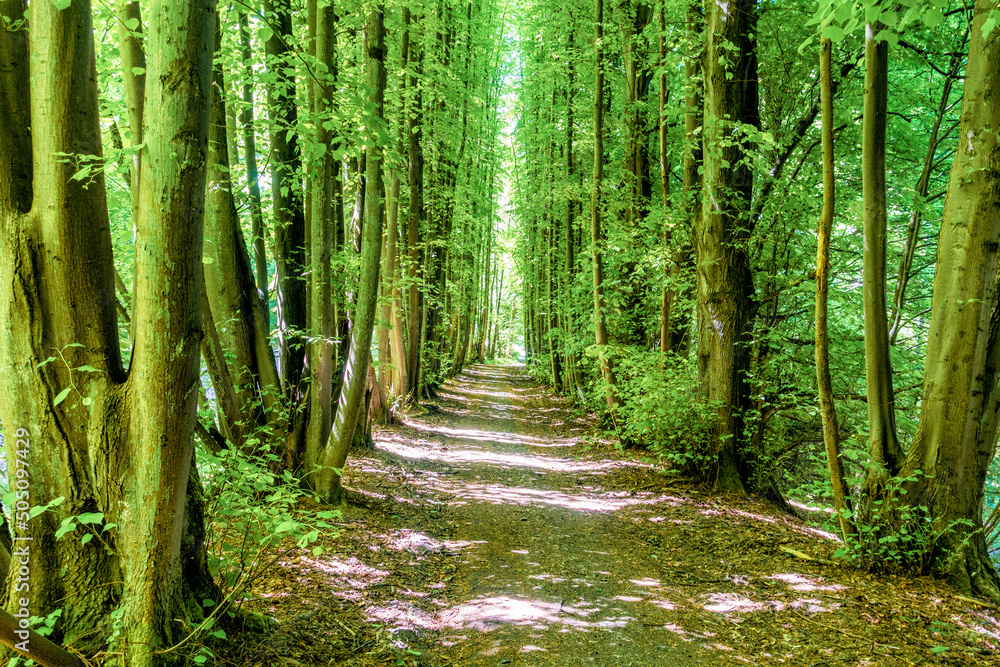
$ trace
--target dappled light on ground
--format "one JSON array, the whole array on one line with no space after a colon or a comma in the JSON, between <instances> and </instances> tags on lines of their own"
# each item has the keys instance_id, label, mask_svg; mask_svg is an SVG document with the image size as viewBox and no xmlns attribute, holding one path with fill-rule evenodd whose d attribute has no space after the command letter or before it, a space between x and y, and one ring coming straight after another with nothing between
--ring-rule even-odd
<instances>
[{"instance_id":1,"label":"dappled light on ground","mask_svg":"<svg viewBox=\"0 0 1000 667\"><path fill-rule=\"evenodd\" d=\"M437 401L376 436L378 452L354 460L345 477L354 509L338 528L344 532L328 553L280 562L313 591L261 598L266 614L297 604L296 620L331 600L357 611L403 654L405 667L513 665L831 665L931 664L942 652L961 657L954 664L986 664L1000 641L1000 626L990 608L957 609L954 597L917 594L906 580L886 581L848 569L824 566L809 558L829 559L838 542L833 535L745 497L723 497L656 473L653 467L588 441L594 425L508 367L478 366L446 385Z\"/></svg>"}]
</instances>

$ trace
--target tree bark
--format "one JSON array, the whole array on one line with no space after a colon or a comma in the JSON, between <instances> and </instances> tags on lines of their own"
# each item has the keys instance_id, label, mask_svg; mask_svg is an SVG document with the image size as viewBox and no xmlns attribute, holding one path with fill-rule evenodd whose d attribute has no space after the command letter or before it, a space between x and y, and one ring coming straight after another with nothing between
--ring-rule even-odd
<instances>
[{"instance_id":1,"label":"tree bark","mask_svg":"<svg viewBox=\"0 0 1000 667\"><path fill-rule=\"evenodd\" d=\"M0 609L0 642L16 651L25 658L32 660L43 667L83 667L84 663L79 658L42 636L32 629L22 630L17 619L4 610Z\"/></svg>"},{"instance_id":2,"label":"tree bark","mask_svg":"<svg viewBox=\"0 0 1000 667\"><path fill-rule=\"evenodd\" d=\"M744 454L745 416L751 405L748 379L752 325L751 313L754 291L747 246L750 233L748 211L751 200L753 176L747 161L749 148L739 133L734 140L734 123L759 126L755 45L750 37L756 29L756 7L750 0L739 0L731 5L709 4L706 17L706 48L703 62L704 82L704 182L702 214L694 231L697 256L698 350L699 381L704 401L717 411L711 453L715 462L708 476L721 488L742 491L752 475Z\"/></svg>"},{"instance_id":3,"label":"tree bark","mask_svg":"<svg viewBox=\"0 0 1000 667\"><path fill-rule=\"evenodd\" d=\"M691 325L690 304L694 290L693 278L695 273L693 245L693 231L699 228L702 209L700 195L703 185L702 172L702 142L695 132L702 126L703 112L703 102L699 80L702 68L701 57L704 41L702 36L704 21L701 6L697 1L688 6L686 17L686 28L687 38L685 64L685 129L683 175L681 198L684 215L683 237L679 238L672 234L674 248L670 266L670 284L671 290L667 312L667 350L683 355L688 351Z\"/></svg>"},{"instance_id":4,"label":"tree bark","mask_svg":"<svg viewBox=\"0 0 1000 667\"><path fill-rule=\"evenodd\" d=\"M304 391L301 385L304 371L305 343L302 336L306 328L305 224L302 187L300 178L301 160L297 134L298 116L295 101L295 79L288 71L294 40L292 29L292 10L287 0L263 0L273 33L265 43L268 65L273 71L273 80L267 90L270 125L272 176L272 197L275 232L274 236L277 286L277 324L280 347L280 371L283 385L293 404L298 404Z\"/></svg>"},{"instance_id":5,"label":"tree bark","mask_svg":"<svg viewBox=\"0 0 1000 667\"><path fill-rule=\"evenodd\" d=\"M424 157L421 143L422 129L422 96L417 84L422 62L422 51L410 36L408 58L413 64L407 87L408 186L409 198L407 213L407 275L408 283L406 375L408 383L407 393L412 401L417 401L419 393L421 355L421 325L423 317L423 302L420 283L420 229L423 218L423 175ZM403 13L404 23L408 35L414 32L414 24L409 9L404 6Z\"/></svg>"},{"instance_id":6,"label":"tree bark","mask_svg":"<svg viewBox=\"0 0 1000 667\"><path fill-rule=\"evenodd\" d=\"M333 71L335 25L333 6L329 4L322 5L312 0L310 11L315 17L311 38L316 67L314 78L310 80L312 98L317 121L313 123L313 139L316 148L322 146L310 167L311 212L309 262L310 333L309 356L310 379L308 420L306 428L305 463L309 471L315 466L330 437L333 391L333 306L331 257L334 243L333 210L333 179L331 133L325 122L333 102L334 86L328 75Z\"/></svg>"},{"instance_id":7,"label":"tree bark","mask_svg":"<svg viewBox=\"0 0 1000 667\"><path fill-rule=\"evenodd\" d=\"M609 412L616 429L618 428L618 401L613 363L607 352L608 337L604 313L604 304L602 254L603 236L601 227L602 211L602 186L604 159L603 134L605 99L603 48L603 0L595 0L595 40L594 44L595 60L594 147L593 180L591 194L591 238L592 254L595 337Z\"/></svg>"},{"instance_id":8,"label":"tree bark","mask_svg":"<svg viewBox=\"0 0 1000 667\"><path fill-rule=\"evenodd\" d=\"M138 0L119 0L117 5L119 45L124 83L125 98L128 111L129 145L133 148L143 143L144 94L146 82L146 57L141 40L144 28ZM133 225L136 224L138 213L138 201L141 170L141 152L137 151L132 155L130 174L131 178L130 189Z\"/></svg>"},{"instance_id":9,"label":"tree bark","mask_svg":"<svg viewBox=\"0 0 1000 667\"><path fill-rule=\"evenodd\" d=\"M384 5L380 1L369 11L365 25L364 48L366 59L367 84L371 91L369 99L373 115L366 124L371 134L366 163L365 219L362 244L361 271L356 309L344 374L344 382L334 419L330 442L318 461L319 467L314 469L312 477L314 489L328 502L337 503L343 500L340 471L346 462L364 398L368 377L372 336L377 302L384 209L382 177L382 147L377 146L378 128L384 124L384 96L386 84L384 26Z\"/></svg>"},{"instance_id":10,"label":"tree bark","mask_svg":"<svg viewBox=\"0 0 1000 667\"><path fill-rule=\"evenodd\" d=\"M827 323L830 240L835 212L835 164L833 138L833 119L831 53L831 40L821 36L820 49L820 79L822 114L823 174L823 206L818 229L815 316L815 351L818 393L828 468L842 538L846 541L853 532L850 516L850 506L840 458L839 431L830 373Z\"/></svg>"},{"instance_id":11,"label":"tree bark","mask_svg":"<svg viewBox=\"0 0 1000 667\"><path fill-rule=\"evenodd\" d=\"M961 590L1000 601L1000 580L992 563L981 527L985 477L997 442L1000 408L1000 297L998 291L1000 232L1000 178L995 166L1000 163L1000 142L995 131L1000 124L1000 69L1000 31L994 28L985 38L981 28L995 6L990 0L976 1L965 79L958 148L952 168L942 221L932 303L923 396L919 425L901 474L914 480L906 483L907 494L895 499L921 511L925 507L935 530L941 533L934 543L932 571L947 578Z\"/></svg>"},{"instance_id":12,"label":"tree bark","mask_svg":"<svg viewBox=\"0 0 1000 667\"><path fill-rule=\"evenodd\" d=\"M0 349L0 420L12 430L5 442L10 470L17 468L17 449L27 450L31 484L24 500L41 506L62 495L65 504L19 526L16 537L30 538L29 612L37 616L63 608L63 623L53 638L89 650L102 648L113 623L121 630L111 650L121 652L120 663L132 667L171 664L171 654L162 651L187 635L186 626L202 620L202 598L219 599L205 563L200 491L192 461L203 301L200 281L215 6L211 1L154 1L150 7L149 55L143 157L136 235L135 342L127 374L118 348L111 239L102 173L85 185L72 178L76 166L58 160L58 153L102 155L90 3L80 0L61 10L50 3L31 4L30 50L21 32L0 33L0 106L6 125L0 146L0 238L0 312L8 328ZM106 533L113 547L110 553L97 543L53 539L61 518L83 512L103 512L105 521L129 528ZM8 0L5 14L19 16L25 4ZM27 597L10 579L9 598ZM44 364L55 349L61 358ZM25 64L31 51L31 77Z\"/></svg>"},{"instance_id":13,"label":"tree bark","mask_svg":"<svg viewBox=\"0 0 1000 667\"><path fill-rule=\"evenodd\" d=\"M267 234L263 221L258 172L253 100L254 81L252 68L253 56L250 39L248 14L244 11L237 10L240 29L240 54L244 61L243 84L243 105L239 119L243 129L244 147L244 158L246 164L249 198L255 279L256 284L265 308L267 328L270 328L268 301L268 277L266 248Z\"/></svg>"},{"instance_id":14,"label":"tree bark","mask_svg":"<svg viewBox=\"0 0 1000 667\"><path fill-rule=\"evenodd\" d=\"M894 398L886 310L886 206L885 151L888 81L888 42L876 40L882 25L869 23L866 27L865 56L865 80L863 100L862 165L864 222L863 297L867 399L870 458L875 465L869 468L867 484L874 497L873 485L878 484L885 474L897 475L904 456L897 439L894 410Z\"/></svg>"},{"instance_id":15,"label":"tree bark","mask_svg":"<svg viewBox=\"0 0 1000 667\"><path fill-rule=\"evenodd\" d=\"M390 353L392 361L392 394L397 397L405 396L407 388L406 352L404 334L404 318L400 269L399 236L399 202L400 180L398 174L394 174L389 195L387 266L390 289Z\"/></svg>"},{"instance_id":16,"label":"tree bark","mask_svg":"<svg viewBox=\"0 0 1000 667\"><path fill-rule=\"evenodd\" d=\"M230 176L225 88L221 63L214 67L214 92L212 100L207 173L208 187L205 199L205 231L204 272L207 296L213 318L224 355L217 361L230 365L229 374L235 386L240 410L246 426L262 425L278 417L271 409L279 393L273 354L266 336L261 338L258 331L263 312L250 263L248 250L236 211Z\"/></svg>"},{"instance_id":17,"label":"tree bark","mask_svg":"<svg viewBox=\"0 0 1000 667\"><path fill-rule=\"evenodd\" d=\"M660 170L660 186L663 211L667 212L669 205L669 174L667 162L667 139L666 106L668 95L666 87L667 82L666 71L666 35L665 6L662 0L658 8L658 25L659 29L658 42L658 65L660 69L658 99L658 158ZM672 290L668 289L669 271L669 264L664 262L663 285L661 289L660 346L660 354L665 354L670 348L669 334L672 305ZM669 224L664 224L663 240L665 252L669 251L669 246L671 237Z\"/></svg>"}]
</instances>

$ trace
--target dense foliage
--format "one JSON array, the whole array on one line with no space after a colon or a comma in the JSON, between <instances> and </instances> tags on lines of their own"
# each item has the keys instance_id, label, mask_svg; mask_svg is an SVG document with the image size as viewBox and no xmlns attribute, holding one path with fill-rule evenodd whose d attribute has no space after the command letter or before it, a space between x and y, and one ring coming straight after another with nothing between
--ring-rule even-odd
<instances>
[{"instance_id":1,"label":"dense foliage","mask_svg":"<svg viewBox=\"0 0 1000 667\"><path fill-rule=\"evenodd\" d=\"M646 448L686 472L728 488L744 488L816 508L829 508L833 497L817 394L815 321L817 230L824 192L821 114L820 27L832 41L832 141L837 196L829 252L829 362L839 425L835 432L846 485L854 499L855 558L861 565L934 571L935 544L965 522L997 549L995 471L987 478L985 500L972 517L939 521L923 502L900 499L928 471L883 466L891 481L874 486L872 470L888 462L874 454L865 359L879 356L863 323L865 301L886 311L891 372L889 409L904 456L917 436L923 407L931 312L939 234L959 135L970 40L982 44L993 25L991 11L948 2L888 4L736 3L749 22L741 29L711 6L685 2L553 3L537 0L519 7L513 215L522 230L517 256L524 280L526 344L530 361L556 388L609 415L609 425L624 444ZM885 267L888 294L868 294L864 260L878 252L863 233L871 200L863 181L878 169L865 162L863 120L875 117L865 104L877 85L865 53L888 48L886 134L875 150L884 152ZM961 307L964 295L940 291L940 300ZM595 130L601 137L600 173L594 165ZM728 355L731 383L723 387ZM596 71L604 86L595 92ZM723 345L711 342L716 329Z\"/></svg>"},{"instance_id":2,"label":"dense foliage","mask_svg":"<svg viewBox=\"0 0 1000 667\"><path fill-rule=\"evenodd\" d=\"M993 456L1000 424L1000 298L997 293L1000 204L1000 37L995 6L942 0L700 3L677 0L460 0L266 0L218 5L211 0L0 2L0 365L0 409L11 481L3 502L14 539L31 539L43 553L29 573L31 621L54 640L137 667L210 659L201 639L224 637L246 588L284 538L315 549L337 511L301 512L302 502L343 503L340 479L352 448L371 446L371 425L434 396L441 383L471 361L525 358L530 370L581 405L599 412L618 439L705 483L823 512L845 541L841 554L862 568L940 574L968 592L1000 599L1000 581L988 556L1000 550L1000 474ZM31 469L31 510L18 506L19 467ZM0 539L0 561L10 562L11 541ZM21 600L8 576L7 607ZM52 644L53 664L73 660Z\"/></svg>"}]
</instances>

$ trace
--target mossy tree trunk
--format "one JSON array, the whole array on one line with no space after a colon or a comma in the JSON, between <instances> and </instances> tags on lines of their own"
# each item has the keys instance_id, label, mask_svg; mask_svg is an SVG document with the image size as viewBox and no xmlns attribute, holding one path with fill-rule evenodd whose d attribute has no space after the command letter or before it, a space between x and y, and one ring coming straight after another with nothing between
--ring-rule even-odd
<instances>
[{"instance_id":1,"label":"mossy tree trunk","mask_svg":"<svg viewBox=\"0 0 1000 667\"><path fill-rule=\"evenodd\" d=\"M751 405L748 379L754 291L747 245L751 230L749 216L753 179L747 157L749 149L739 125L758 126L758 87L755 49L756 7L747 0L739 0L730 4L710 3L706 12L705 53L702 61L704 80L704 183L702 212L696 219L695 246L697 255L698 367L703 399L716 411L713 454L716 461L708 476L721 488L742 490L751 477L743 453L746 414Z\"/></svg>"},{"instance_id":2,"label":"mossy tree trunk","mask_svg":"<svg viewBox=\"0 0 1000 667\"><path fill-rule=\"evenodd\" d=\"M878 22L867 24L864 59L865 67L862 138L863 230L864 242L863 265L863 297L867 409L868 414L870 465L866 483L869 501L879 496L886 477L898 474L902 463L903 453L897 438L894 409L894 398L886 306L886 240L887 226L885 160L888 83L888 42L877 39L882 26Z\"/></svg>"},{"instance_id":3,"label":"mossy tree trunk","mask_svg":"<svg viewBox=\"0 0 1000 667\"><path fill-rule=\"evenodd\" d=\"M29 443L30 503L38 506L63 496L64 504L17 527L18 537L31 537L30 613L43 616L60 607L64 613L54 638L90 651L107 645L114 610L119 633L111 648L120 652L119 664L141 667L179 663L184 657L165 650L181 640L202 617L201 600L218 595L205 564L200 490L192 463L203 301L200 280L215 7L211 0L153 1L149 8L151 30L146 46L149 75L145 98L144 142L136 234L135 339L130 368L123 367L117 334L111 237L101 171L82 181L71 179L79 167L58 154L102 155L90 2L79 0L60 11L51 3L31 3L31 33L5 31L0 37L0 107L5 129L0 142L0 320L4 329L0 351L0 419L9 431L5 443L10 469L16 468L17 428ZM53 538L61 517L96 511L121 528L104 533L110 552L96 539L83 546L78 537ZM5 0L4 14L20 17L24 2Z\"/></svg>"},{"instance_id":4,"label":"mossy tree trunk","mask_svg":"<svg viewBox=\"0 0 1000 667\"><path fill-rule=\"evenodd\" d=\"M957 153L951 171L940 232L920 422L900 475L913 479L904 486L908 492L895 502L926 509L940 535L934 543L932 569L967 592L1000 601L1000 580L990 558L982 528L984 482L997 442L1000 411L1000 299L998 292L1000 233L1000 142L997 135L1000 117L1000 32L995 27L985 38L981 28L995 6L988 0L978 0L975 7L966 73Z\"/></svg>"},{"instance_id":5,"label":"mossy tree trunk","mask_svg":"<svg viewBox=\"0 0 1000 667\"><path fill-rule=\"evenodd\" d=\"M307 469L315 464L319 455L327 445L332 421L333 379L333 320L331 256L335 239L333 216L333 176L331 132L322 121L333 104L334 85L327 75L333 70L335 25L332 5L320 6L312 0L310 11L315 17L311 36L317 70L316 78L311 81L313 105L319 121L313 123L314 139L317 149L309 171L312 209L310 228L310 274L309 278L310 324L309 361L311 377L308 422L306 430L305 461Z\"/></svg>"}]
</instances>

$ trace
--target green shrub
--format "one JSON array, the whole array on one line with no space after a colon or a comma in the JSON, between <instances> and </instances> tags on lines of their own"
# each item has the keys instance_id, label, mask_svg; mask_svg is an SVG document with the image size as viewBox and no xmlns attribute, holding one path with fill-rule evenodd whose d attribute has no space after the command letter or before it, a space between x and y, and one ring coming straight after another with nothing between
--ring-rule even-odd
<instances>
[{"instance_id":1,"label":"green shrub","mask_svg":"<svg viewBox=\"0 0 1000 667\"><path fill-rule=\"evenodd\" d=\"M698 400L696 381L697 374L694 361L672 355L662 358L637 348L632 351L621 351L616 359L617 363L622 437L626 442L646 448L681 472L693 474L709 469L712 433L715 413L711 406Z\"/></svg>"},{"instance_id":2,"label":"green shrub","mask_svg":"<svg viewBox=\"0 0 1000 667\"><path fill-rule=\"evenodd\" d=\"M198 448L198 469L205 488L206 543L209 551L208 563L211 574L219 579L226 599L241 599L249 585L283 554L293 547L280 545L287 539L294 540L295 548L311 548L312 555L319 555L324 550L317 543L321 535L336 537L338 530L329 521L341 517L339 510L318 511L299 508L303 501L316 506L314 494L301 486L300 480L289 471L273 472L279 457L269 451L269 445L261 445L259 454L250 454L233 449L214 453Z\"/></svg>"},{"instance_id":3,"label":"green shrub","mask_svg":"<svg viewBox=\"0 0 1000 667\"><path fill-rule=\"evenodd\" d=\"M913 575L930 575L938 541L961 526L972 525L963 521L954 521L944 525L936 525L927 507L906 502L902 498L907 492L906 485L918 480L923 473L918 469L908 477L888 477L877 493L862 499L851 518L856 531L834 555L861 569L867 571Z\"/></svg>"}]
</instances>

